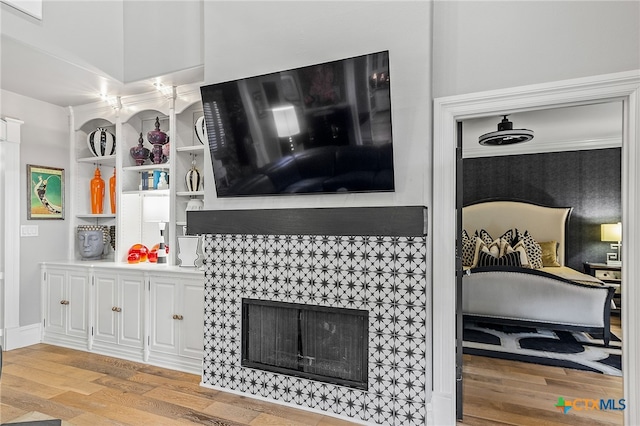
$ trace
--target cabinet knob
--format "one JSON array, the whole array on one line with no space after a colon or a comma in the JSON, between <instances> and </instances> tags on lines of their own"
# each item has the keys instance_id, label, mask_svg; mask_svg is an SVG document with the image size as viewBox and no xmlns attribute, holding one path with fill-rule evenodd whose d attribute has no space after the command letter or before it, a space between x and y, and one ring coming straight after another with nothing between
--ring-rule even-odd
<instances>
[{"instance_id":1,"label":"cabinet knob","mask_svg":"<svg viewBox=\"0 0 640 426\"><path fill-rule=\"evenodd\" d=\"M119 307L112 307L112 311L117 312L121 312L122 309Z\"/></svg>"},{"instance_id":2,"label":"cabinet knob","mask_svg":"<svg viewBox=\"0 0 640 426\"><path fill-rule=\"evenodd\" d=\"M183 316L181 315L174 314L173 317L173 319L178 320L182 320L183 318Z\"/></svg>"},{"instance_id":3,"label":"cabinet knob","mask_svg":"<svg viewBox=\"0 0 640 426\"><path fill-rule=\"evenodd\" d=\"M62 300L61 299L60 304L64 305L68 305L69 303L70 302L66 300Z\"/></svg>"}]
</instances>

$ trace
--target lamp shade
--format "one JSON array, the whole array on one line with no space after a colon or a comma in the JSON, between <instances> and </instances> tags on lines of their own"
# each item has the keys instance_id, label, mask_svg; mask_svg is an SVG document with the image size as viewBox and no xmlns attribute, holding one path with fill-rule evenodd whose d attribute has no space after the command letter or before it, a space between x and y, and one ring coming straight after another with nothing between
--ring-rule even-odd
<instances>
[{"instance_id":1,"label":"lamp shade","mask_svg":"<svg viewBox=\"0 0 640 426\"><path fill-rule=\"evenodd\" d=\"M277 133L279 137L289 137L298 134L300 130L294 106L290 105L276 108L272 110Z\"/></svg>"},{"instance_id":2,"label":"lamp shade","mask_svg":"<svg viewBox=\"0 0 640 426\"><path fill-rule=\"evenodd\" d=\"M168 222L169 220L170 201L168 195L150 195L142 197L142 212L144 222Z\"/></svg>"},{"instance_id":3,"label":"lamp shade","mask_svg":"<svg viewBox=\"0 0 640 426\"><path fill-rule=\"evenodd\" d=\"M608 224L601 224L601 241L614 242L618 242L622 241L622 227L620 222L616 223Z\"/></svg>"}]
</instances>

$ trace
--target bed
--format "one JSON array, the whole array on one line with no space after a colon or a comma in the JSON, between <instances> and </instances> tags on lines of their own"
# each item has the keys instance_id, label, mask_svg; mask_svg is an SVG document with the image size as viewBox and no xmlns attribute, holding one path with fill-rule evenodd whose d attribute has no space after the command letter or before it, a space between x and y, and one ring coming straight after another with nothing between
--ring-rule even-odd
<instances>
[{"instance_id":1,"label":"bed","mask_svg":"<svg viewBox=\"0 0 640 426\"><path fill-rule=\"evenodd\" d=\"M614 288L591 276L565 266L566 252L566 227L572 209L543 206L521 201L491 200L476 203L463 207L463 257L469 258L471 248L474 252L471 264L466 265L462 280L462 307L464 318L496 323L538 326L559 330L579 330L589 332L601 332L606 346L610 339L610 314ZM549 252L541 253L546 260L545 264L554 266L541 266L534 252L527 262L521 260L526 258L522 241L525 235L528 240L532 239L539 245L555 251L551 260ZM488 263L505 261L499 265L489 265L479 262L479 251L495 253L496 249L502 252ZM494 240L493 247L489 250L489 245L478 240L476 236L488 241L487 236ZM513 237L507 246L504 242ZM512 265L507 257L515 261ZM532 259L539 264L533 266Z\"/></svg>"}]
</instances>

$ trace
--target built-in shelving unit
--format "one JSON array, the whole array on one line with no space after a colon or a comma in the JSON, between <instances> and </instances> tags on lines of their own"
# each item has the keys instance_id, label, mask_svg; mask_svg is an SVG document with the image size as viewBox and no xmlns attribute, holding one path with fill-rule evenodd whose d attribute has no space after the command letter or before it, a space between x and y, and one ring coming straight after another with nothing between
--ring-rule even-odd
<instances>
[{"instance_id":1,"label":"built-in shelving unit","mask_svg":"<svg viewBox=\"0 0 640 426\"><path fill-rule=\"evenodd\" d=\"M71 132L72 154L68 184L71 188L71 196L68 204L73 222L70 232L70 240L76 241L75 233L77 225L100 225L115 227L115 249L108 260L118 263L126 263L128 250L134 243L143 243L150 248L160 240L157 218L161 216L167 223L165 238L170 248L177 243L177 236L182 235L186 219L185 210L190 199L195 198L204 200L205 190L189 191L185 182L185 175L193 165L204 175L209 153L196 134L195 127L196 120L203 114L199 85L187 85L174 88L169 94L154 90L136 95L118 98L117 102L101 102L69 108ZM152 147L147 138L147 133L155 128L156 117L160 124L160 129L169 136L168 155L160 164L155 164L149 159L142 165L137 165L130 153L130 149L137 146L141 136L144 146L151 151ZM87 136L98 128L103 128L116 136L116 154L100 157L93 156L87 144ZM105 184L104 212L100 214L92 214L90 202L90 182L97 167ZM142 177L145 172L152 174L155 170L164 172L168 182L168 190L142 189ZM109 179L116 172L116 209L112 214L109 199ZM151 222L145 219L150 208L159 213L157 205L166 206L164 214L157 214ZM80 259L76 249L76 244L72 244L68 256L71 261ZM177 251L169 249L169 264L175 264Z\"/></svg>"}]
</instances>

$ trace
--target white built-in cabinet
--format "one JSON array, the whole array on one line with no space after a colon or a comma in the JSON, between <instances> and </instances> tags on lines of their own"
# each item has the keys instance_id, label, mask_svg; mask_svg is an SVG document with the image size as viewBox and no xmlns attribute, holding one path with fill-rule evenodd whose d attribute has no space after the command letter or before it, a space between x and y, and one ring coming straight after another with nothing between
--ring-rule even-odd
<instances>
[{"instance_id":1,"label":"white built-in cabinet","mask_svg":"<svg viewBox=\"0 0 640 426\"><path fill-rule=\"evenodd\" d=\"M189 279L179 280L174 276L168 274L161 276L152 276L150 282L150 338L149 345L150 361L182 370L183 365L173 365L176 360L181 363L188 363L201 362L203 350L204 316L204 287L198 279Z\"/></svg>"},{"instance_id":2,"label":"white built-in cabinet","mask_svg":"<svg viewBox=\"0 0 640 426\"><path fill-rule=\"evenodd\" d=\"M43 268L42 275L43 330L47 337L47 343L57 344L78 349L85 349L89 348L90 320L90 273L86 268L69 266L58 268Z\"/></svg>"},{"instance_id":3,"label":"white built-in cabinet","mask_svg":"<svg viewBox=\"0 0 640 426\"><path fill-rule=\"evenodd\" d=\"M150 92L69 108L72 150L70 172L71 198L69 205L74 223L70 228L70 239L76 241L76 226L81 225L96 225L115 226L115 248L107 259L116 263L126 263L128 251L133 244L142 243L150 249L161 241L158 224L150 220L147 213L153 212L167 220L165 239L169 246L169 264L177 264L177 252L177 237L183 234L186 223L185 210L190 199L195 198L205 200L203 187L196 191L189 191L185 182L185 176L193 164L204 177L213 175L209 151L196 135L195 126L196 120L203 115L200 86L196 84L174 87L164 93L152 88ZM155 129L156 117L160 124L160 129L169 135L169 155L166 161L160 164L154 164L149 160L139 167L130 154L130 149L137 146L141 133L144 147L152 149L147 137L148 132ZM104 128L116 136L116 154L105 157L93 157L87 144L87 136L98 128ZM97 167L106 186L103 214L92 214L90 200L90 182ZM144 172L151 173L155 170L165 171L169 181L168 190L141 190L141 179ZM109 198L109 179L115 172L116 178L116 200L115 213L111 213ZM69 259L80 260L76 244L71 244ZM157 205L164 205L162 212L157 209Z\"/></svg>"},{"instance_id":4,"label":"white built-in cabinet","mask_svg":"<svg viewBox=\"0 0 640 426\"><path fill-rule=\"evenodd\" d=\"M94 308L92 349L98 349L102 352L117 356L125 352L132 357L138 357L143 356L145 300L145 277L143 273L129 272L95 269L93 274L94 300Z\"/></svg>"},{"instance_id":5,"label":"white built-in cabinet","mask_svg":"<svg viewBox=\"0 0 640 426\"><path fill-rule=\"evenodd\" d=\"M104 262L86 263L78 261L46 263L41 265L42 289L43 342L193 373L201 374L203 352L204 320L204 273L198 269L173 266L148 265L144 267Z\"/></svg>"},{"instance_id":6,"label":"white built-in cabinet","mask_svg":"<svg viewBox=\"0 0 640 426\"><path fill-rule=\"evenodd\" d=\"M197 136L194 123L203 113L199 84L170 87L162 92L150 87L148 92L69 108L71 153L67 184L71 190L66 209L71 220L69 230L70 247L67 261L42 264L42 342L49 343L200 374L202 366L204 279L203 272L193 268L175 266L178 258L177 237L183 234L186 223L185 209L191 198L205 199L203 188L190 191L185 182L185 175L193 165L197 167L203 177L214 176L207 146ZM115 227L115 247L105 259L94 261L82 261L77 248L76 232L79 225L97 225ZM141 135L144 147L152 150L146 134L155 128L156 118L169 139L169 156L161 164L154 164L149 160L138 166L130 154L130 149L137 146ZM158 220L167 221L164 238L169 246L168 264L143 263L129 264L127 258L130 247L141 242L150 249L161 241ZM87 143L88 135L99 128L104 128L115 136L116 147L114 155L94 157ZM97 168L105 184L104 212L97 214L91 212L90 183ZM164 171L168 176L168 188L142 190L141 179L144 172L152 174L154 170ZM115 213L110 210L109 179L115 174L116 182Z\"/></svg>"}]
</instances>

